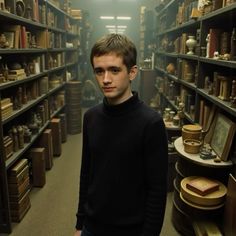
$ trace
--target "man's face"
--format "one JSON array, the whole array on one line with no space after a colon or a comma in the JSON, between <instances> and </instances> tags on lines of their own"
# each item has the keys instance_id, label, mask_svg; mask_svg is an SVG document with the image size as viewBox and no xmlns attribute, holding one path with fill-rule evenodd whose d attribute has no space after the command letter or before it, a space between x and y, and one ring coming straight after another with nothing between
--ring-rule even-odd
<instances>
[{"instance_id":1,"label":"man's face","mask_svg":"<svg viewBox=\"0 0 236 236\"><path fill-rule=\"evenodd\" d=\"M130 82L136 77L137 73L137 66L133 66L128 73L127 67L123 63L123 59L114 53L110 53L102 56L94 57L93 60L94 71L96 79L104 95L107 99L109 103L114 105L119 104L126 100L130 97L131 93L131 86Z\"/></svg>"}]
</instances>

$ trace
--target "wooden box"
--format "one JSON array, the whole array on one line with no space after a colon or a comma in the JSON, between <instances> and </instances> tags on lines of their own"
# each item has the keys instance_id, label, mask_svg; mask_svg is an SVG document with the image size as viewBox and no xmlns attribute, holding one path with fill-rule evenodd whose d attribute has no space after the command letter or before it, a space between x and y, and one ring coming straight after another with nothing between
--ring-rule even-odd
<instances>
[{"instance_id":1,"label":"wooden box","mask_svg":"<svg viewBox=\"0 0 236 236\"><path fill-rule=\"evenodd\" d=\"M53 164L53 151L52 134L52 130L50 129L46 129L41 135L39 139L39 147L41 147L45 149L45 168L48 170L52 168Z\"/></svg>"},{"instance_id":2,"label":"wooden box","mask_svg":"<svg viewBox=\"0 0 236 236\"><path fill-rule=\"evenodd\" d=\"M32 164L32 182L33 186L38 187L42 187L45 185L46 181L45 161L45 148L34 148L30 149L30 156Z\"/></svg>"},{"instance_id":3,"label":"wooden box","mask_svg":"<svg viewBox=\"0 0 236 236\"><path fill-rule=\"evenodd\" d=\"M53 118L50 123L50 127L52 130L53 149L53 155L56 156L60 156L62 151L61 138L61 122L59 118Z\"/></svg>"}]
</instances>

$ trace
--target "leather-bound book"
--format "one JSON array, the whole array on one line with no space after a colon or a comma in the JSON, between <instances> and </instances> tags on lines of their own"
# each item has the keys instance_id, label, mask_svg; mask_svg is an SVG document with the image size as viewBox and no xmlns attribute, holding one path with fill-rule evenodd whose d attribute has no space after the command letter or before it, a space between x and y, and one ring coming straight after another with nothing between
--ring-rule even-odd
<instances>
[{"instance_id":1,"label":"leather-bound book","mask_svg":"<svg viewBox=\"0 0 236 236\"><path fill-rule=\"evenodd\" d=\"M39 144L38 142L39 147L41 147L45 148L45 166L47 170L51 169L53 165L53 152L52 135L52 130L50 129L46 129L41 135L39 139Z\"/></svg>"},{"instance_id":2,"label":"leather-bound book","mask_svg":"<svg viewBox=\"0 0 236 236\"><path fill-rule=\"evenodd\" d=\"M210 36L209 41L209 57L212 58L214 57L214 52L217 51L219 52L220 47L219 43L220 45L220 41L219 38L220 40L221 29L215 28L210 28L209 32Z\"/></svg>"},{"instance_id":3,"label":"leather-bound book","mask_svg":"<svg viewBox=\"0 0 236 236\"><path fill-rule=\"evenodd\" d=\"M50 122L50 127L52 131L53 148L53 155L56 156L60 156L62 151L62 146L61 142L62 144L61 137L61 122L59 118L53 118Z\"/></svg>"},{"instance_id":4,"label":"leather-bound book","mask_svg":"<svg viewBox=\"0 0 236 236\"><path fill-rule=\"evenodd\" d=\"M31 148L30 151L30 157L32 164L32 182L33 186L38 187L42 187L45 185L46 181L45 161L45 149L43 148Z\"/></svg>"},{"instance_id":5,"label":"leather-bound book","mask_svg":"<svg viewBox=\"0 0 236 236\"><path fill-rule=\"evenodd\" d=\"M222 32L220 35L220 54L223 55L227 53L227 54L230 53L230 34L227 32Z\"/></svg>"},{"instance_id":6,"label":"leather-bound book","mask_svg":"<svg viewBox=\"0 0 236 236\"><path fill-rule=\"evenodd\" d=\"M208 194L218 190L219 188L219 184L213 180L203 177L197 177L186 184L186 187L190 190L203 196L207 195Z\"/></svg>"}]
</instances>

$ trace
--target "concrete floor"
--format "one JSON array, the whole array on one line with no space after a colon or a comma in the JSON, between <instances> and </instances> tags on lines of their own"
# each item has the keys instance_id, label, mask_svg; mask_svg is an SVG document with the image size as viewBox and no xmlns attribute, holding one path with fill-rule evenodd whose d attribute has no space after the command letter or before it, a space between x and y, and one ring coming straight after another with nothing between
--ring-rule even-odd
<instances>
[{"instance_id":1,"label":"concrete floor","mask_svg":"<svg viewBox=\"0 0 236 236\"><path fill-rule=\"evenodd\" d=\"M54 158L54 164L51 170L47 171L46 178L46 185L42 188L33 188L30 193L31 207L20 223L13 223L13 231L11 236L72 236L74 232L75 221L76 221L75 215L77 210L78 198L79 178L81 158L81 134L69 135L67 142L62 145L62 156ZM171 219L172 197L172 193L169 193L164 224L161 236L175 236L179 235L172 226ZM1 235L7 235L5 234L0 234Z\"/></svg>"}]
</instances>

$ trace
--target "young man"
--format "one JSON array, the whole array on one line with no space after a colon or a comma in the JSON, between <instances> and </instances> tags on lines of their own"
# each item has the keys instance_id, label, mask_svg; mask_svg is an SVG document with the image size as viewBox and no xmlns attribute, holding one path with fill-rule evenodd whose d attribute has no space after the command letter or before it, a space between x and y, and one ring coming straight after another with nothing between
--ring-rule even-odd
<instances>
[{"instance_id":1,"label":"young man","mask_svg":"<svg viewBox=\"0 0 236 236\"><path fill-rule=\"evenodd\" d=\"M104 95L103 103L92 108L85 113L83 125L83 143L79 203L77 215L76 236L159 236L162 227L165 209L167 188L167 165L168 161L167 142L165 127L162 119L157 112L151 109L140 100L137 93L131 91L131 82L137 75L138 69L136 63L137 52L135 46L127 37L116 34L110 34L97 41L92 49L90 58L96 79Z\"/></svg>"}]
</instances>

